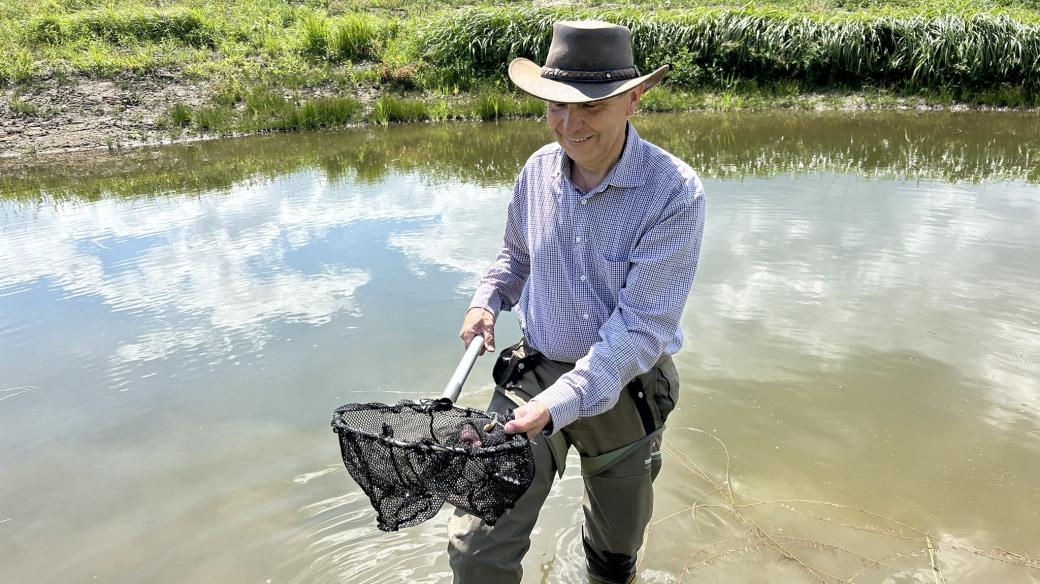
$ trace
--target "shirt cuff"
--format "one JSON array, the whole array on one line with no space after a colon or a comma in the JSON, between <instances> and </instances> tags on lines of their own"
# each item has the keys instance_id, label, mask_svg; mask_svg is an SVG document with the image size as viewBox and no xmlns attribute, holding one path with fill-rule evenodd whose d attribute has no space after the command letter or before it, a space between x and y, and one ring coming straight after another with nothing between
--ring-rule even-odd
<instances>
[{"instance_id":1,"label":"shirt cuff","mask_svg":"<svg viewBox=\"0 0 1040 584\"><path fill-rule=\"evenodd\" d=\"M480 286L476 291L467 310L474 308L482 308L488 311L497 319L499 313L501 309L501 298L498 293L493 287L487 286Z\"/></svg>"},{"instance_id":2,"label":"shirt cuff","mask_svg":"<svg viewBox=\"0 0 1040 584\"><path fill-rule=\"evenodd\" d=\"M546 406L550 414L552 428L551 433L557 432L578 419L580 399L574 389L567 384L558 382L546 389L530 400L539 402Z\"/></svg>"}]
</instances>

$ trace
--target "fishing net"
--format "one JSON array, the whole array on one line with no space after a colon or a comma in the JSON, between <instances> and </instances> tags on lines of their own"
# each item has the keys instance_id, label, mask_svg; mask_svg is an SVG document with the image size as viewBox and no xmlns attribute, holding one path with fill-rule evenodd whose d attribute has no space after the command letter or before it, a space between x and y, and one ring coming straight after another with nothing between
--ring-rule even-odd
<instances>
[{"instance_id":1,"label":"fishing net","mask_svg":"<svg viewBox=\"0 0 1040 584\"><path fill-rule=\"evenodd\" d=\"M433 517L446 501L492 525L526 490L534 478L534 460L528 438L522 434L506 434L503 429L504 419L480 410L455 407L446 399L402 402L395 405L375 403L345 405L335 410L331 426L338 435L344 464L352 477L368 496L376 511L379 530L391 531L416 525Z\"/></svg>"}]
</instances>

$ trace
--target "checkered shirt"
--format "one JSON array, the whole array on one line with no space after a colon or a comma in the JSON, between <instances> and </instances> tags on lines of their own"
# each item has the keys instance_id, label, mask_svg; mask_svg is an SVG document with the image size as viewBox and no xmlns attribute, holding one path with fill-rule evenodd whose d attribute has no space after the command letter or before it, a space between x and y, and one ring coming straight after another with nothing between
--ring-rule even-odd
<instances>
[{"instance_id":1,"label":"checkered shirt","mask_svg":"<svg viewBox=\"0 0 1040 584\"><path fill-rule=\"evenodd\" d=\"M703 231L704 197L700 177L686 164L661 148L641 139L629 123L622 156L601 184L585 194L570 181L570 159L558 144L550 144L533 153L518 176L508 210L503 246L496 261L480 282L469 307L485 308L497 316L500 310L516 309L518 321L527 343L551 359L576 363L575 367L534 399L547 405L555 432L576 420L608 411L618 401L621 389L634 377L649 370L664 353L674 354L682 345L680 318L694 278Z\"/></svg>"}]
</instances>

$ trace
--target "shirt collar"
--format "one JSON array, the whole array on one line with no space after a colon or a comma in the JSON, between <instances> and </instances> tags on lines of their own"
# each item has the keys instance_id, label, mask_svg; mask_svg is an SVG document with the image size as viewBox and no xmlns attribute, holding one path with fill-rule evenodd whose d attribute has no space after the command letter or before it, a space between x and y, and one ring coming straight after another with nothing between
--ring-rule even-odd
<instances>
[{"instance_id":1,"label":"shirt collar","mask_svg":"<svg viewBox=\"0 0 1040 584\"><path fill-rule=\"evenodd\" d=\"M642 171L643 164L643 150L641 146L641 140L632 124L627 122L625 145L620 159L608 175L605 182L618 187L638 187L644 185L644 179Z\"/></svg>"},{"instance_id":2,"label":"shirt collar","mask_svg":"<svg viewBox=\"0 0 1040 584\"><path fill-rule=\"evenodd\" d=\"M640 137L630 122L626 124L626 139L621 156L601 185L611 185L623 188L641 187L645 182L642 171L643 165L643 151ZM558 177L570 180L570 166L571 162L562 147L559 150L559 162L557 170L554 174Z\"/></svg>"}]
</instances>

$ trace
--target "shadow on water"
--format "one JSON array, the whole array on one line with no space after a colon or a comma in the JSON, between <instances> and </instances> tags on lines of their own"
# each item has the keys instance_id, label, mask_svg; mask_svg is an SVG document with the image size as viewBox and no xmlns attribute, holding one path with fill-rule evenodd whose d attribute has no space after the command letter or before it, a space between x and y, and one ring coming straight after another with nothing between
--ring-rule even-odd
<instances>
[{"instance_id":1,"label":"shadow on water","mask_svg":"<svg viewBox=\"0 0 1040 584\"><path fill-rule=\"evenodd\" d=\"M179 144L115 153L82 153L51 158L0 161L0 197L31 200L42 196L90 200L108 196L131 197L172 193L195 193L224 189L244 181L269 179L304 170L316 170L333 182L348 175L361 181L377 181L392 172L420 171L436 178L463 180L483 185L509 183L527 156L550 138L543 123L525 119L481 124L455 123L356 128L333 132L270 135ZM645 115L636 121L642 135L687 161L705 177L739 177L828 171L900 178L975 182L1000 178L1040 183L1040 154L1034 146L1040 139L1040 120L1035 115L1011 113L942 113L938 112L798 113L773 112L722 114L713 113Z\"/></svg>"}]
</instances>

